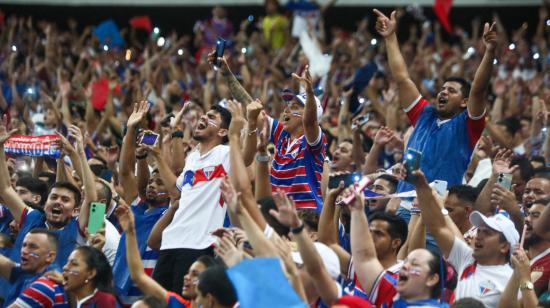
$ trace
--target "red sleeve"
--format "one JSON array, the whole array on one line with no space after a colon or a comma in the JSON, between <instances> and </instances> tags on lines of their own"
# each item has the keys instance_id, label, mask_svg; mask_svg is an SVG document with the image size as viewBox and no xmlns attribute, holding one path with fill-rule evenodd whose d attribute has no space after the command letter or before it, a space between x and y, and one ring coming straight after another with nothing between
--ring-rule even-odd
<instances>
[{"instance_id":1,"label":"red sleeve","mask_svg":"<svg viewBox=\"0 0 550 308\"><path fill-rule=\"evenodd\" d=\"M416 123L422 112L425 107L429 105L429 103L426 99L421 96L419 96L411 105L404 110L406 113L412 125L412 126L416 126Z\"/></svg>"},{"instance_id":2,"label":"red sleeve","mask_svg":"<svg viewBox=\"0 0 550 308\"><path fill-rule=\"evenodd\" d=\"M20 219L19 228L20 230L23 225L25 220L26 216L27 218L28 212L28 210L29 209L25 208L22 213Z\"/></svg>"},{"instance_id":3,"label":"red sleeve","mask_svg":"<svg viewBox=\"0 0 550 308\"><path fill-rule=\"evenodd\" d=\"M472 119L469 115L467 115L466 126L469 139L469 143L472 149L473 148L474 148L481 136L484 129L486 125L486 118L485 114L481 116L482 117Z\"/></svg>"}]
</instances>

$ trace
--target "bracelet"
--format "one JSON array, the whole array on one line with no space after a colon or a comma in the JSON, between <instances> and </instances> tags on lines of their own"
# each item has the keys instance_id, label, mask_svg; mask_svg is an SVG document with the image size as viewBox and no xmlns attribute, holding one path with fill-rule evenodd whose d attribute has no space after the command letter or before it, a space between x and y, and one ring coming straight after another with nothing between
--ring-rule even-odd
<instances>
[{"instance_id":1,"label":"bracelet","mask_svg":"<svg viewBox=\"0 0 550 308\"><path fill-rule=\"evenodd\" d=\"M261 162L269 162L271 157L272 156L268 155L257 154L256 157L256 161Z\"/></svg>"},{"instance_id":2,"label":"bracelet","mask_svg":"<svg viewBox=\"0 0 550 308\"><path fill-rule=\"evenodd\" d=\"M251 130L248 130L247 135L250 136L256 133L257 131L257 127L256 129L249 131Z\"/></svg>"},{"instance_id":3,"label":"bracelet","mask_svg":"<svg viewBox=\"0 0 550 308\"><path fill-rule=\"evenodd\" d=\"M290 231L294 234L298 234L302 232L305 226L304 222L301 222L301 225L299 227L295 228L290 228Z\"/></svg>"},{"instance_id":4,"label":"bracelet","mask_svg":"<svg viewBox=\"0 0 550 308\"><path fill-rule=\"evenodd\" d=\"M176 131L172 133L171 136L172 139L177 138L183 138L184 136L184 135L183 131Z\"/></svg>"},{"instance_id":5,"label":"bracelet","mask_svg":"<svg viewBox=\"0 0 550 308\"><path fill-rule=\"evenodd\" d=\"M148 153L142 155L141 156L137 155L136 154L136 159L141 160L147 158L148 154Z\"/></svg>"}]
</instances>

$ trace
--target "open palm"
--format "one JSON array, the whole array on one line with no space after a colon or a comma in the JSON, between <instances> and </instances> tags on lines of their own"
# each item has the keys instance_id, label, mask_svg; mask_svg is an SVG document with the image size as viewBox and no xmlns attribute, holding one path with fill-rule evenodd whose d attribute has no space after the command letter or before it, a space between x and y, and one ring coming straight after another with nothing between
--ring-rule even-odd
<instances>
[{"instance_id":1,"label":"open palm","mask_svg":"<svg viewBox=\"0 0 550 308\"><path fill-rule=\"evenodd\" d=\"M127 126L133 128L137 126L143 119L149 110L149 103L146 101L142 101L134 104L134 109L127 122Z\"/></svg>"}]
</instances>

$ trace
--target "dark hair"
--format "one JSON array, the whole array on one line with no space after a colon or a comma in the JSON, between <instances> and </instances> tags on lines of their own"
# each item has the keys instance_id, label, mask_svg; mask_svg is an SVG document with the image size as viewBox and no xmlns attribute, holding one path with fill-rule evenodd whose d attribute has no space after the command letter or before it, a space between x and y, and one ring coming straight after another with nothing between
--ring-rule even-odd
<instances>
[{"instance_id":1,"label":"dark hair","mask_svg":"<svg viewBox=\"0 0 550 308\"><path fill-rule=\"evenodd\" d=\"M381 179L388 181L391 187L390 188L390 193L394 193L396 190L399 182L398 180L395 176L388 174L382 174L376 178L378 179L376 180Z\"/></svg>"},{"instance_id":2,"label":"dark hair","mask_svg":"<svg viewBox=\"0 0 550 308\"><path fill-rule=\"evenodd\" d=\"M515 117L508 117L510 118L503 119L496 123L505 127L506 131L512 135L515 135L517 132L521 130L521 124L519 120Z\"/></svg>"},{"instance_id":3,"label":"dark hair","mask_svg":"<svg viewBox=\"0 0 550 308\"><path fill-rule=\"evenodd\" d=\"M272 209L276 211L278 210L274 202L273 197L269 196L260 199L256 201L260 205L260 209L262 214L268 225L272 227L278 235L286 237L290 231L290 229L282 224L268 212Z\"/></svg>"},{"instance_id":4,"label":"dark hair","mask_svg":"<svg viewBox=\"0 0 550 308\"><path fill-rule=\"evenodd\" d=\"M533 204L541 204L545 206L549 204L547 203L550 203L550 199L542 198L543 199L538 199L533 202Z\"/></svg>"},{"instance_id":5,"label":"dark hair","mask_svg":"<svg viewBox=\"0 0 550 308\"><path fill-rule=\"evenodd\" d=\"M204 270L199 276L199 280L197 288L201 292L203 296L210 294L223 306L232 306L237 302L237 298L235 290L225 271L225 268L221 266L213 266Z\"/></svg>"},{"instance_id":6,"label":"dark hair","mask_svg":"<svg viewBox=\"0 0 550 308\"><path fill-rule=\"evenodd\" d=\"M454 194L460 201L470 203L472 204L476 202L478 195L478 193L477 189L471 186L467 185L454 185L456 186L452 186L449 190L449 195Z\"/></svg>"},{"instance_id":7,"label":"dark hair","mask_svg":"<svg viewBox=\"0 0 550 308\"><path fill-rule=\"evenodd\" d=\"M539 162L543 164L544 165L546 165L546 161L544 157L542 156L532 156L531 158L531 162Z\"/></svg>"},{"instance_id":8,"label":"dark hair","mask_svg":"<svg viewBox=\"0 0 550 308\"><path fill-rule=\"evenodd\" d=\"M497 231L499 235L499 239L500 243L504 243L502 242L508 243L510 247L508 252L505 256L505 259L507 263L510 263L511 254L513 249L512 245L510 244L504 235L504 233L500 232Z\"/></svg>"},{"instance_id":9,"label":"dark hair","mask_svg":"<svg viewBox=\"0 0 550 308\"><path fill-rule=\"evenodd\" d=\"M401 241L400 246L399 244L398 251L405 242L407 238L408 232L408 226L405 220L397 215L386 212L377 212L370 216L370 223L376 220L380 220L384 221L388 223L388 233L392 239L400 239Z\"/></svg>"},{"instance_id":10,"label":"dark hair","mask_svg":"<svg viewBox=\"0 0 550 308\"><path fill-rule=\"evenodd\" d=\"M485 305L480 301L474 298L468 297L455 301L450 307L453 308L485 308Z\"/></svg>"},{"instance_id":11,"label":"dark hair","mask_svg":"<svg viewBox=\"0 0 550 308\"><path fill-rule=\"evenodd\" d=\"M446 82L455 82L460 84L461 85L461 89L460 90L463 97L464 98L468 98L470 93L471 85L468 81L462 78L458 77L449 77L444 80L444 84Z\"/></svg>"},{"instance_id":12,"label":"dark hair","mask_svg":"<svg viewBox=\"0 0 550 308\"><path fill-rule=\"evenodd\" d=\"M46 183L36 178L30 177L22 177L17 180L16 185L16 186L20 186L24 187L34 194L39 195L41 199L40 200L39 205L43 206L47 198L48 194L48 187Z\"/></svg>"},{"instance_id":13,"label":"dark hair","mask_svg":"<svg viewBox=\"0 0 550 308\"><path fill-rule=\"evenodd\" d=\"M113 284L113 276L111 267L107 258L101 251L96 248L89 246L81 246L75 249L82 253L86 264L89 269L96 269L96 274L91 281L92 285L100 291L106 292L115 295Z\"/></svg>"},{"instance_id":14,"label":"dark hair","mask_svg":"<svg viewBox=\"0 0 550 308\"><path fill-rule=\"evenodd\" d=\"M47 183L48 188L52 186L55 182L56 178L56 174L51 172L43 171L38 174L39 179L41 177L45 177L48 179L46 185Z\"/></svg>"},{"instance_id":15,"label":"dark hair","mask_svg":"<svg viewBox=\"0 0 550 308\"><path fill-rule=\"evenodd\" d=\"M101 188L98 192L98 199L106 199L106 205L108 208L110 204L112 199L112 192L110 187L102 181L96 181L96 183L100 183L101 184Z\"/></svg>"},{"instance_id":16,"label":"dark hair","mask_svg":"<svg viewBox=\"0 0 550 308\"><path fill-rule=\"evenodd\" d=\"M148 295L142 298L141 299L141 300L147 307L152 308L163 308L167 307L167 303L163 300L155 296L151 295Z\"/></svg>"},{"instance_id":17,"label":"dark hair","mask_svg":"<svg viewBox=\"0 0 550 308\"><path fill-rule=\"evenodd\" d=\"M232 119L231 113L225 108L219 105L213 105L210 110L213 110L219 113L221 118L221 128L223 128L228 129L231 122L231 117ZM227 136L225 136L222 141L225 145L229 140Z\"/></svg>"},{"instance_id":18,"label":"dark hair","mask_svg":"<svg viewBox=\"0 0 550 308\"><path fill-rule=\"evenodd\" d=\"M533 170L534 172L534 176L532 177L539 178L550 180L550 167L542 166L544 167L540 167Z\"/></svg>"},{"instance_id":19,"label":"dark hair","mask_svg":"<svg viewBox=\"0 0 550 308\"><path fill-rule=\"evenodd\" d=\"M75 186L69 182L61 181L63 182L57 182L53 184L50 188L48 192L48 196L49 196L54 188L63 188L68 190L72 192L74 196L75 202L75 208L77 208L80 206L81 198L81 194L79 189Z\"/></svg>"},{"instance_id":20,"label":"dark hair","mask_svg":"<svg viewBox=\"0 0 550 308\"><path fill-rule=\"evenodd\" d=\"M57 251L59 244L58 238L56 234L46 229L42 228L35 228L30 230L28 233L31 234L43 234L47 236L48 241L50 250L55 251Z\"/></svg>"},{"instance_id":21,"label":"dark hair","mask_svg":"<svg viewBox=\"0 0 550 308\"><path fill-rule=\"evenodd\" d=\"M457 285L458 281L457 273L453 266L442 258L442 256L430 250L428 250L433 258L427 263L430 269L430 275L437 274L439 275L439 281L437 285L435 285L431 291L431 298L435 299L439 299L441 297L443 289L451 291L455 289Z\"/></svg>"},{"instance_id":22,"label":"dark hair","mask_svg":"<svg viewBox=\"0 0 550 308\"><path fill-rule=\"evenodd\" d=\"M212 256L208 255L200 255L202 256L198 257L196 261L202 263L207 268L217 265L220 265Z\"/></svg>"},{"instance_id":23,"label":"dark hair","mask_svg":"<svg viewBox=\"0 0 550 308\"><path fill-rule=\"evenodd\" d=\"M315 210L307 209L303 209L305 210L298 210L298 215L299 217L304 223L308 228L316 232L318 231L319 217L320 219L319 213Z\"/></svg>"},{"instance_id":24,"label":"dark hair","mask_svg":"<svg viewBox=\"0 0 550 308\"><path fill-rule=\"evenodd\" d=\"M526 182L528 182L534 175L534 169L531 164L529 160L526 157L522 156L515 156L511 161L510 166L515 166L516 164L519 168L521 178Z\"/></svg>"}]
</instances>

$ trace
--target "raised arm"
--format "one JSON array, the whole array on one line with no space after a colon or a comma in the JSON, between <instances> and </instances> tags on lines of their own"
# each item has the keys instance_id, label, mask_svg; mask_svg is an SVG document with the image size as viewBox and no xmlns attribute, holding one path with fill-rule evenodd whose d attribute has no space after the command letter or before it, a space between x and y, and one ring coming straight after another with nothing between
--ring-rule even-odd
<instances>
[{"instance_id":1,"label":"raised arm","mask_svg":"<svg viewBox=\"0 0 550 308\"><path fill-rule=\"evenodd\" d=\"M1 125L0 123L0 196L3 200L3 202L9 209L16 223L20 223L20 220L23 212L26 207L26 205L15 191L11 185L10 180L10 176L6 160L6 157L4 148L4 144L9 137L17 131L16 129L9 131L6 130L6 126L8 121L6 116L4 114L3 120Z\"/></svg>"},{"instance_id":2,"label":"raised arm","mask_svg":"<svg viewBox=\"0 0 550 308\"><path fill-rule=\"evenodd\" d=\"M260 113L263 109L263 103L257 99L245 107L248 121L248 125L247 130L245 135L244 150L243 154L244 158L245 165L249 166L253 163L256 152L257 142L258 121L258 117ZM260 131L262 128L260 126Z\"/></svg>"},{"instance_id":3,"label":"raised arm","mask_svg":"<svg viewBox=\"0 0 550 308\"><path fill-rule=\"evenodd\" d=\"M312 144L318 141L321 131L317 118L317 107L315 95L313 89L312 78L309 72L309 66L307 64L301 77L295 74L292 75L293 77L301 82L305 85L306 92L306 96L307 96L302 120L304 128L305 136L309 144Z\"/></svg>"},{"instance_id":4,"label":"raised arm","mask_svg":"<svg viewBox=\"0 0 550 308\"><path fill-rule=\"evenodd\" d=\"M160 250L162 239L162 234L164 230L171 222L173 218L175 213L179 207L179 200L172 199L169 207L155 224L152 229L147 241L147 245L154 250Z\"/></svg>"},{"instance_id":5,"label":"raised arm","mask_svg":"<svg viewBox=\"0 0 550 308\"><path fill-rule=\"evenodd\" d=\"M481 62L475 74L474 80L473 80L469 97L467 104L468 112L471 117L478 117L484 114L485 110L485 92L489 83L493 67L493 61L495 54L495 50L497 43L496 21L491 24L485 23L483 35L483 39L486 49Z\"/></svg>"},{"instance_id":6,"label":"raised arm","mask_svg":"<svg viewBox=\"0 0 550 308\"><path fill-rule=\"evenodd\" d=\"M421 213L423 217L423 221L426 225L427 229L434 237L443 254L448 258L452 248L455 238L453 231L448 227L441 209L437 202L432 190L427 181L424 175L421 171L414 171L413 174L416 180L416 188L419 208L421 209Z\"/></svg>"},{"instance_id":7,"label":"raised arm","mask_svg":"<svg viewBox=\"0 0 550 308\"><path fill-rule=\"evenodd\" d=\"M274 201L279 211L270 210L270 214L276 218L280 223L290 228L292 232L292 239L296 242L305 267L308 273L311 277L316 290L325 304L331 306L339 297L337 285L328 272L312 240L304 229L304 222L299 219L294 202L281 192L274 194Z\"/></svg>"},{"instance_id":8,"label":"raised arm","mask_svg":"<svg viewBox=\"0 0 550 308\"><path fill-rule=\"evenodd\" d=\"M120 157L120 167L119 171L120 177L120 183L123 188L124 186L124 193L122 196L126 202L130 203L133 202L138 195L138 188L135 175L136 155L136 141L137 135L136 131L140 123L145 117L149 109L147 101L143 101L134 104L134 109L127 122L127 132L123 139ZM137 159L144 159L145 157L141 156Z\"/></svg>"},{"instance_id":9,"label":"raised arm","mask_svg":"<svg viewBox=\"0 0 550 308\"><path fill-rule=\"evenodd\" d=\"M153 296L162 300L166 300L167 292L163 287L145 273L137 242L134 218L132 211L126 204L121 204L116 210L116 215L120 224L126 235L125 243L127 264L132 280L144 294Z\"/></svg>"},{"instance_id":10,"label":"raised arm","mask_svg":"<svg viewBox=\"0 0 550 308\"><path fill-rule=\"evenodd\" d=\"M375 8L374 12L377 16L376 29L379 34L384 37L386 43L386 47L389 67L398 88L399 96L399 101L401 108L406 109L421 95L418 89L410 77L403 57L400 51L396 33L397 24L395 11L392 12L389 18Z\"/></svg>"},{"instance_id":11,"label":"raised arm","mask_svg":"<svg viewBox=\"0 0 550 308\"><path fill-rule=\"evenodd\" d=\"M149 154L151 154L157 164L160 176L161 177L166 188L169 194L171 199L179 199L181 194L179 190L176 185L177 178L168 163L162 158L162 154L159 147L159 143L155 146L144 145L147 149Z\"/></svg>"},{"instance_id":12,"label":"raised arm","mask_svg":"<svg viewBox=\"0 0 550 308\"><path fill-rule=\"evenodd\" d=\"M226 82L233 97L234 98L242 103L246 106L253 101L252 97L249 94L239 82L231 71L225 58L226 57L218 58L220 65L220 72ZM215 52L213 52L208 55L208 63L213 64L216 57Z\"/></svg>"},{"instance_id":13,"label":"raised arm","mask_svg":"<svg viewBox=\"0 0 550 308\"><path fill-rule=\"evenodd\" d=\"M365 212L364 211L364 202L363 197L353 190L348 189L344 195L355 194L355 200L351 205L351 230L350 234L351 244L351 250L355 269L360 282L367 294L371 292L373 286L377 279L384 270L384 269L377 257L376 250Z\"/></svg>"}]
</instances>

